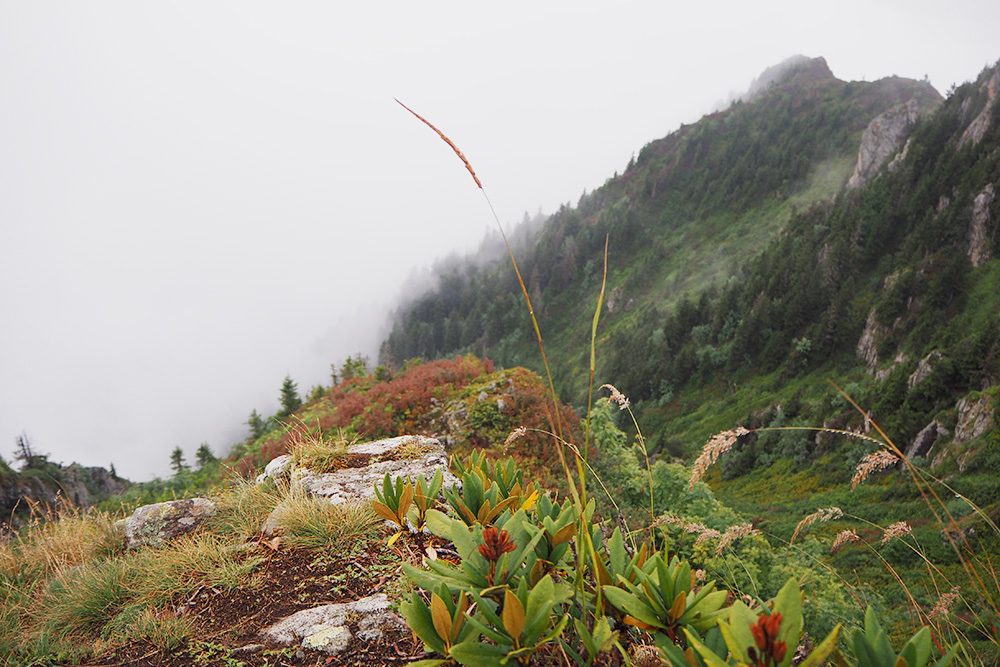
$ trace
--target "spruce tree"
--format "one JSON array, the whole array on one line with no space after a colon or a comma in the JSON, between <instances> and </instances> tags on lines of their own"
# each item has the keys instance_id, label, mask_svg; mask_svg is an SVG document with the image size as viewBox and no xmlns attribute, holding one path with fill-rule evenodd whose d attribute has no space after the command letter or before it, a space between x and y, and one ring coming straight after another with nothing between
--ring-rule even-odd
<instances>
[{"instance_id":1,"label":"spruce tree","mask_svg":"<svg viewBox=\"0 0 1000 667\"><path fill-rule=\"evenodd\" d=\"M202 468L211 463L217 461L207 441L199 446L196 452L196 461L199 467Z\"/></svg>"},{"instance_id":2,"label":"spruce tree","mask_svg":"<svg viewBox=\"0 0 1000 667\"><path fill-rule=\"evenodd\" d=\"M250 428L250 434L252 439L255 440L259 438L264 434L267 424L260 414L253 409L246 423Z\"/></svg>"},{"instance_id":3,"label":"spruce tree","mask_svg":"<svg viewBox=\"0 0 1000 667\"><path fill-rule=\"evenodd\" d=\"M276 417L281 421L285 421L297 410L301 407L302 402L297 392L297 384L292 380L290 376L285 377L281 390L280 400L282 408Z\"/></svg>"},{"instance_id":4,"label":"spruce tree","mask_svg":"<svg viewBox=\"0 0 1000 667\"><path fill-rule=\"evenodd\" d=\"M184 460L184 455L182 450L178 445L171 453L170 459L171 463L171 468L174 472L174 475L177 476L188 471L189 467Z\"/></svg>"}]
</instances>

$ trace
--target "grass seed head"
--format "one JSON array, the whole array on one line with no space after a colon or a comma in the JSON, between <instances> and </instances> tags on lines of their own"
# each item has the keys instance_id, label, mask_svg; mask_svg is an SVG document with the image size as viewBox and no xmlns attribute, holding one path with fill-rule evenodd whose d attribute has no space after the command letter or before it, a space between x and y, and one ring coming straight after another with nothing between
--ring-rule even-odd
<instances>
[{"instance_id":1,"label":"grass seed head","mask_svg":"<svg viewBox=\"0 0 1000 667\"><path fill-rule=\"evenodd\" d=\"M881 449L873 453L866 455L858 464L852 480L851 488L852 490L871 475L881 471L895 464L899 461L898 457L885 449Z\"/></svg>"},{"instance_id":2,"label":"grass seed head","mask_svg":"<svg viewBox=\"0 0 1000 667\"><path fill-rule=\"evenodd\" d=\"M849 530L845 530L838 533L831 546L831 553L835 552L843 546L847 544L860 542L861 539L853 528Z\"/></svg>"},{"instance_id":3,"label":"grass seed head","mask_svg":"<svg viewBox=\"0 0 1000 667\"><path fill-rule=\"evenodd\" d=\"M935 604L933 608L928 615L928 619L933 619L942 616L948 615L953 605L957 602L960 597L961 586L955 586L948 592L943 594Z\"/></svg>"},{"instance_id":4,"label":"grass seed head","mask_svg":"<svg viewBox=\"0 0 1000 667\"><path fill-rule=\"evenodd\" d=\"M824 522L842 517L843 513L841 509L837 507L822 508L802 519L797 525L789 543L793 543L795 539L802 529L817 522Z\"/></svg>"},{"instance_id":5,"label":"grass seed head","mask_svg":"<svg viewBox=\"0 0 1000 667\"><path fill-rule=\"evenodd\" d=\"M881 545L884 545L896 538L910 534L912 530L909 524L903 520L892 524L885 529L881 541Z\"/></svg>"},{"instance_id":6,"label":"grass seed head","mask_svg":"<svg viewBox=\"0 0 1000 667\"><path fill-rule=\"evenodd\" d=\"M692 474L689 484L689 490L693 489L694 484L702 479L707 469L732 448L738 438L749 433L746 428L739 426L733 429L716 434L706 444L693 466Z\"/></svg>"}]
</instances>

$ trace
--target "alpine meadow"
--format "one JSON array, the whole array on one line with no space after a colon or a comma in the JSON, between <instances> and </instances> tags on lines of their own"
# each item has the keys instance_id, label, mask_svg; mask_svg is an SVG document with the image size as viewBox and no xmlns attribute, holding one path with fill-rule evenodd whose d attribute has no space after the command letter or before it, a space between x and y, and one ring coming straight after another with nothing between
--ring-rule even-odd
<instances>
[{"instance_id":1,"label":"alpine meadow","mask_svg":"<svg viewBox=\"0 0 1000 667\"><path fill-rule=\"evenodd\" d=\"M0 551L0 658L10 665L374 665L776 667L990 666L1000 661L1000 422L1000 76L1000 62L942 95L927 82L893 76L869 82L838 80L822 58L796 56L764 72L748 92L725 107L642 147L621 171L553 214L504 230L486 194L491 185L433 118L404 105L414 133L433 132L468 172L455 186L483 190L483 219L498 226L476 254L437 262L432 288L397 307L377 361L354 355L331 367L330 382L301 396L291 376L281 386L281 411L270 418L251 412L248 437L218 459L205 444L193 467L175 450L171 477L132 485L98 468L69 471L22 443L21 471L0 467L9 517Z\"/></svg>"}]
</instances>

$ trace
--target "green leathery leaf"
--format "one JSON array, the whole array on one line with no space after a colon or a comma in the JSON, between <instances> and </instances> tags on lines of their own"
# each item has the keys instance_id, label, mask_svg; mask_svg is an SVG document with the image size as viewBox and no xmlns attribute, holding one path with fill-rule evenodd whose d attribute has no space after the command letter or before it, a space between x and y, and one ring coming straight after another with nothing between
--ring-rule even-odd
<instances>
[{"instance_id":1,"label":"green leathery leaf","mask_svg":"<svg viewBox=\"0 0 1000 667\"><path fill-rule=\"evenodd\" d=\"M426 524L431 533L439 537L446 539L451 540L452 524L459 523L462 530L466 530L464 525L452 519L446 514L438 510L432 509L428 509L426 513Z\"/></svg>"},{"instance_id":2,"label":"green leathery leaf","mask_svg":"<svg viewBox=\"0 0 1000 667\"><path fill-rule=\"evenodd\" d=\"M908 640L898 655L905 658L910 667L924 667L929 660L932 646L931 633L929 628L924 626Z\"/></svg>"},{"instance_id":3,"label":"green leathery leaf","mask_svg":"<svg viewBox=\"0 0 1000 667\"><path fill-rule=\"evenodd\" d=\"M684 632L688 640L689 645L695 649L701 656L708 667L729 667L728 662L718 655L704 644L701 641L699 637L688 629L684 627Z\"/></svg>"},{"instance_id":4,"label":"green leathery leaf","mask_svg":"<svg viewBox=\"0 0 1000 667\"><path fill-rule=\"evenodd\" d=\"M499 646L477 642L464 642L452 648L451 656L467 667L498 667L505 664L506 652Z\"/></svg>"},{"instance_id":5,"label":"green leathery leaf","mask_svg":"<svg viewBox=\"0 0 1000 667\"><path fill-rule=\"evenodd\" d=\"M778 641L784 641L789 649L778 667L788 667L794 657L795 649L798 644L803 625L802 608L802 596L798 583L795 578L789 578L777 595L772 613L777 612L783 614L778 634Z\"/></svg>"},{"instance_id":6,"label":"green leathery leaf","mask_svg":"<svg viewBox=\"0 0 1000 667\"><path fill-rule=\"evenodd\" d=\"M646 624L657 628L667 628L655 611L646 602L625 590L612 586L603 586L602 591L606 599L617 608L627 613Z\"/></svg>"},{"instance_id":7,"label":"green leathery leaf","mask_svg":"<svg viewBox=\"0 0 1000 667\"><path fill-rule=\"evenodd\" d=\"M718 624L721 631L731 652L744 662L749 662L747 649L756 644L750 628L758 621L758 615L741 601L736 601L729 607L726 621L719 619ZM789 653L795 653L793 648Z\"/></svg>"},{"instance_id":8,"label":"green leathery leaf","mask_svg":"<svg viewBox=\"0 0 1000 667\"><path fill-rule=\"evenodd\" d=\"M445 644L435 629L430 608L426 605L416 592L413 592L410 602L401 602L400 611L406 620L407 624L417 636L430 650L443 654L447 651Z\"/></svg>"},{"instance_id":9,"label":"green leathery leaf","mask_svg":"<svg viewBox=\"0 0 1000 667\"><path fill-rule=\"evenodd\" d=\"M552 612L552 608L555 603L555 585L551 575L545 575L528 594L524 622L525 634L525 644L531 644L542 634L548 625Z\"/></svg>"}]
</instances>

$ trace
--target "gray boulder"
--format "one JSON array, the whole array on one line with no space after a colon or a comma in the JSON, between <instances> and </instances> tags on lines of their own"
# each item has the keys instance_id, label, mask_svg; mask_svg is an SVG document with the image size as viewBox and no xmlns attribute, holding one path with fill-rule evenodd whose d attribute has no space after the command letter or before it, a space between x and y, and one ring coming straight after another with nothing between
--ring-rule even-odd
<instances>
[{"instance_id":1,"label":"gray boulder","mask_svg":"<svg viewBox=\"0 0 1000 667\"><path fill-rule=\"evenodd\" d=\"M216 504L207 498L191 498L148 505L137 508L125 524L125 535L127 546L134 549L143 546L159 546L175 537L195 531L207 519L215 514Z\"/></svg>"}]
</instances>

